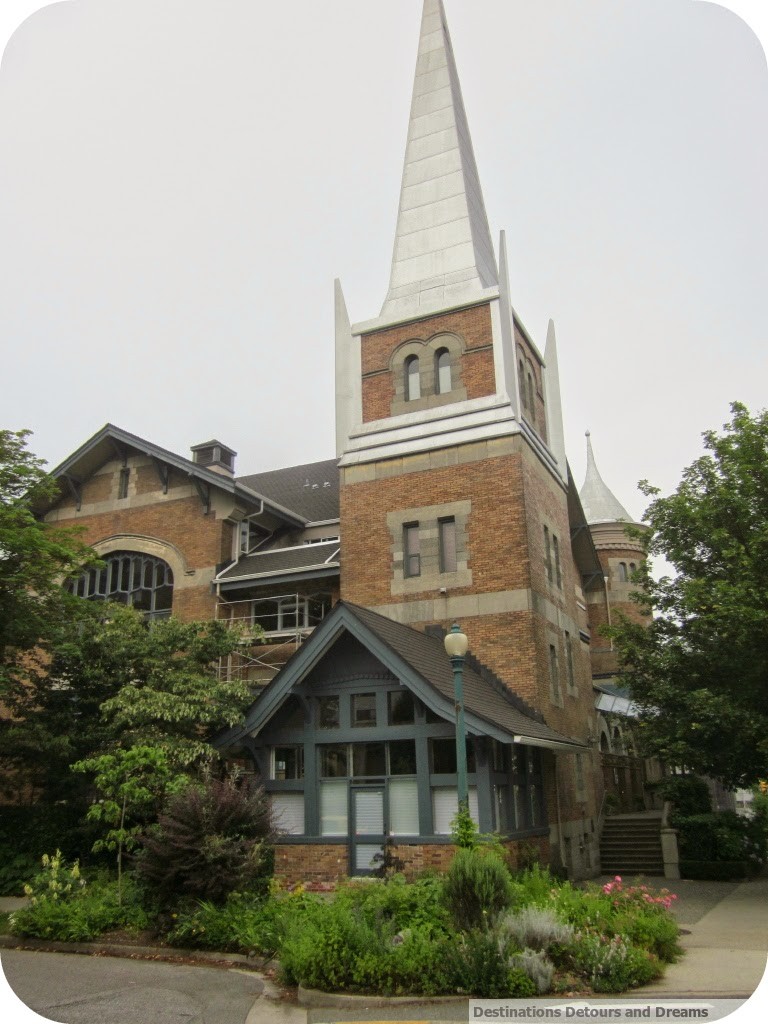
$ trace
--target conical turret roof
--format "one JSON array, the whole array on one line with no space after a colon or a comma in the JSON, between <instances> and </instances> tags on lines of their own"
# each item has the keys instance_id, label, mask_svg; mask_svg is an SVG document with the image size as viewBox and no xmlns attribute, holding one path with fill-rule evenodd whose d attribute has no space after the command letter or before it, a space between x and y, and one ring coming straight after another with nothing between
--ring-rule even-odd
<instances>
[{"instance_id":1,"label":"conical turret roof","mask_svg":"<svg viewBox=\"0 0 768 1024\"><path fill-rule=\"evenodd\" d=\"M585 480L580 492L580 498L588 525L610 522L633 522L631 517L602 479L595 462L590 433L587 430L587 467Z\"/></svg>"},{"instance_id":2,"label":"conical turret roof","mask_svg":"<svg viewBox=\"0 0 768 1024\"><path fill-rule=\"evenodd\" d=\"M498 272L442 0L425 0L424 4L389 289L380 316L389 318L429 312L481 296L484 289L498 287Z\"/></svg>"}]
</instances>

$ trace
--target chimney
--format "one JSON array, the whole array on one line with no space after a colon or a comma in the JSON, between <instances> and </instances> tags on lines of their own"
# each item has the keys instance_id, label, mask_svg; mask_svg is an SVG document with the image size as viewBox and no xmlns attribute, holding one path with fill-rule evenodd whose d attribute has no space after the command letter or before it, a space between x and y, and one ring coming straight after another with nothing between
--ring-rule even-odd
<instances>
[{"instance_id":1,"label":"chimney","mask_svg":"<svg viewBox=\"0 0 768 1024\"><path fill-rule=\"evenodd\" d=\"M234 476L234 464L237 453L216 439L191 447L192 461L197 465L230 478Z\"/></svg>"}]
</instances>

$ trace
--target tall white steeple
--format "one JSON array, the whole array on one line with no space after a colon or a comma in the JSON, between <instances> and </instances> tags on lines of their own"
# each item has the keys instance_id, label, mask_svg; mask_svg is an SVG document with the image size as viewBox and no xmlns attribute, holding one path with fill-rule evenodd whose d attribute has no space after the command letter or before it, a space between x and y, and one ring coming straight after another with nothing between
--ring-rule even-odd
<instances>
[{"instance_id":1,"label":"tall white steeple","mask_svg":"<svg viewBox=\"0 0 768 1024\"><path fill-rule=\"evenodd\" d=\"M585 480L580 492L580 498L587 522L591 525L600 523L627 522L633 522L631 517L605 483L602 478L597 468L592 448L590 432L587 430L587 467Z\"/></svg>"},{"instance_id":2,"label":"tall white steeple","mask_svg":"<svg viewBox=\"0 0 768 1024\"><path fill-rule=\"evenodd\" d=\"M429 312L482 298L484 290L498 288L498 272L442 0L425 0L423 10L389 290L380 314L383 320L393 320Z\"/></svg>"}]
</instances>

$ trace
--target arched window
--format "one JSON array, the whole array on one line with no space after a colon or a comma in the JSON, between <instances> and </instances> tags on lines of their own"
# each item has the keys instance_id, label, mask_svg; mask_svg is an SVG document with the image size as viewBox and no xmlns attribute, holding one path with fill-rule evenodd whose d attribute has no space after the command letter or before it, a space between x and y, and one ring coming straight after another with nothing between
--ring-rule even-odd
<instances>
[{"instance_id":1,"label":"arched window","mask_svg":"<svg viewBox=\"0 0 768 1024\"><path fill-rule=\"evenodd\" d=\"M534 390L533 378L530 372L527 374L528 396L528 403L530 415L532 420L535 419L535 413Z\"/></svg>"},{"instance_id":2,"label":"arched window","mask_svg":"<svg viewBox=\"0 0 768 1024\"><path fill-rule=\"evenodd\" d=\"M67 581L65 587L70 593L88 600L108 600L130 605L143 613L148 620L170 617L173 591L173 574L169 565L161 559L149 555L133 552L115 552L104 557L105 567L89 570L77 579Z\"/></svg>"},{"instance_id":3,"label":"arched window","mask_svg":"<svg viewBox=\"0 0 768 1024\"><path fill-rule=\"evenodd\" d=\"M451 367L451 363L450 354L447 348L441 348L436 352L435 359L435 372L436 394L447 394L452 390Z\"/></svg>"},{"instance_id":4,"label":"arched window","mask_svg":"<svg viewBox=\"0 0 768 1024\"><path fill-rule=\"evenodd\" d=\"M523 359L519 359L518 364L518 375L522 401L523 409L527 411L528 404L527 393L525 387L525 380Z\"/></svg>"},{"instance_id":5,"label":"arched window","mask_svg":"<svg viewBox=\"0 0 768 1024\"><path fill-rule=\"evenodd\" d=\"M618 578L620 582L627 582L628 578L627 567L626 563L622 562L619 562L618 567Z\"/></svg>"},{"instance_id":6,"label":"arched window","mask_svg":"<svg viewBox=\"0 0 768 1024\"><path fill-rule=\"evenodd\" d=\"M407 357L404 364L405 380L405 401L413 401L419 399L421 395L419 365L419 360L417 356L413 355Z\"/></svg>"}]
</instances>

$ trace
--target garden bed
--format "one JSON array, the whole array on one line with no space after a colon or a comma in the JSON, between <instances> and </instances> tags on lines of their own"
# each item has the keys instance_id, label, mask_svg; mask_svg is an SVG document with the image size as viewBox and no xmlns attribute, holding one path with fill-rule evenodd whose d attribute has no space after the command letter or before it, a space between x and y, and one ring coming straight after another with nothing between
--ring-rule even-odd
<instances>
[{"instance_id":1,"label":"garden bed","mask_svg":"<svg viewBox=\"0 0 768 1024\"><path fill-rule=\"evenodd\" d=\"M460 850L446 875L428 875L409 883L400 876L385 880L347 881L331 894L272 888L268 894L232 893L225 901L179 904L175 910L154 916L142 904L142 894L130 878L123 878L121 898L116 898L114 882L79 885L64 893L34 895L30 905L10 916L13 935L51 942L61 939L94 943L90 951L184 961L184 949L200 951L208 962L237 957L254 966L279 959L279 979L290 988L383 997L435 998L449 996L500 998L556 994L575 996L624 991L654 981L680 953L678 928L669 910L674 896L642 886L625 886L619 878L604 886L574 887L537 868L513 876L495 853L487 850Z\"/></svg>"}]
</instances>

